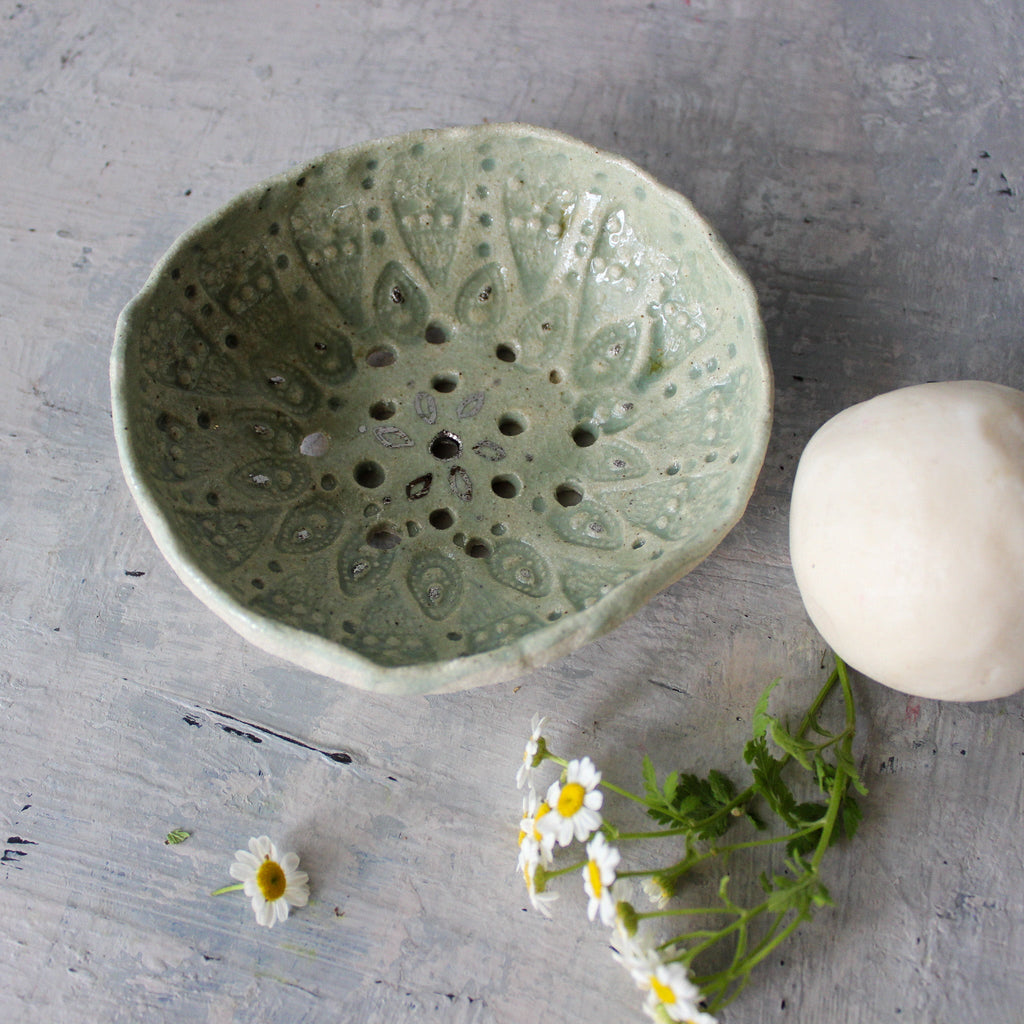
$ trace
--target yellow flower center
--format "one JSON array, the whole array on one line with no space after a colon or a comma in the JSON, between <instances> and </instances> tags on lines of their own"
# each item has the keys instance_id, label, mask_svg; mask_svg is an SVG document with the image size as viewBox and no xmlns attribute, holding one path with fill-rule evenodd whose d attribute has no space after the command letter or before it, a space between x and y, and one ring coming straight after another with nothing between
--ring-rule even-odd
<instances>
[{"instance_id":1,"label":"yellow flower center","mask_svg":"<svg viewBox=\"0 0 1024 1024\"><path fill-rule=\"evenodd\" d=\"M550 811L550 807L546 802L542 802L539 806L536 814L534 820L533 834L534 838L537 842L541 842L543 838L537 826L537 824L541 818Z\"/></svg>"},{"instance_id":2,"label":"yellow flower center","mask_svg":"<svg viewBox=\"0 0 1024 1024\"><path fill-rule=\"evenodd\" d=\"M589 860L588 864L589 878L592 892L596 898L600 898L603 890L600 867L595 860Z\"/></svg>"},{"instance_id":3,"label":"yellow flower center","mask_svg":"<svg viewBox=\"0 0 1024 1024\"><path fill-rule=\"evenodd\" d=\"M278 863L267 857L257 870L256 881L262 895L269 903L279 899L284 895L287 885L285 873Z\"/></svg>"},{"instance_id":4,"label":"yellow flower center","mask_svg":"<svg viewBox=\"0 0 1024 1024\"><path fill-rule=\"evenodd\" d=\"M662 983L657 977L651 976L651 986L652 990L661 1003L668 1005L676 1003L676 995L673 988Z\"/></svg>"},{"instance_id":5,"label":"yellow flower center","mask_svg":"<svg viewBox=\"0 0 1024 1024\"><path fill-rule=\"evenodd\" d=\"M562 789L558 799L557 806L558 813L564 818L570 818L576 814L583 805L586 794L585 788L580 783L570 782Z\"/></svg>"}]
</instances>

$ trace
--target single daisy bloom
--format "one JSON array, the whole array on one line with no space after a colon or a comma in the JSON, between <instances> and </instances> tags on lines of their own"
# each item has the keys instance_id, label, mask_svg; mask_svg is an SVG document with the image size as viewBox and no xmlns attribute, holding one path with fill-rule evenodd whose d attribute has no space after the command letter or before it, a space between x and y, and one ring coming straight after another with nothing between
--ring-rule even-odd
<instances>
[{"instance_id":1,"label":"single daisy bloom","mask_svg":"<svg viewBox=\"0 0 1024 1024\"><path fill-rule=\"evenodd\" d=\"M586 846L588 860L583 869L584 889L589 898L588 907L588 917L592 922L599 912L603 925L610 927L614 925L616 920L616 904L612 896L611 888L616 879L616 869L621 859L619 851L608 844L603 834L598 831Z\"/></svg>"},{"instance_id":2,"label":"single daisy bloom","mask_svg":"<svg viewBox=\"0 0 1024 1024\"><path fill-rule=\"evenodd\" d=\"M691 980L686 967L678 963L660 963L647 978L648 996L644 1009L656 1020L666 1020L683 1024L717 1024L715 1018L699 1009L703 996L699 989Z\"/></svg>"},{"instance_id":3,"label":"single daisy bloom","mask_svg":"<svg viewBox=\"0 0 1024 1024\"><path fill-rule=\"evenodd\" d=\"M553 861L554 834L547 832L541 832L538 823L551 810L546 802L539 802L536 792L531 789L523 801L523 813L519 830L520 865L521 869L524 855L524 848L530 851L528 856L533 856L536 847L537 860L547 866Z\"/></svg>"},{"instance_id":4,"label":"single daisy bloom","mask_svg":"<svg viewBox=\"0 0 1024 1024\"><path fill-rule=\"evenodd\" d=\"M531 724L532 733L524 749L522 763L517 772L517 787L521 789L526 783L532 783L533 775L543 760L544 744L542 730L548 719L534 714Z\"/></svg>"},{"instance_id":5,"label":"single daisy bloom","mask_svg":"<svg viewBox=\"0 0 1024 1024\"><path fill-rule=\"evenodd\" d=\"M238 850L229 870L231 877L243 883L244 894L251 899L252 908L259 924L268 927L287 920L291 906L300 907L307 905L309 893L307 872L297 871L299 857L291 851L280 857L276 847L266 835L249 839L248 850Z\"/></svg>"},{"instance_id":6,"label":"single daisy bloom","mask_svg":"<svg viewBox=\"0 0 1024 1024\"><path fill-rule=\"evenodd\" d=\"M636 984L643 992L649 989L649 979L662 961L649 932L637 930L631 934L627 923L620 909L621 903L616 907L615 932L612 948L612 957L628 971Z\"/></svg>"},{"instance_id":7,"label":"single daisy bloom","mask_svg":"<svg viewBox=\"0 0 1024 1024\"><path fill-rule=\"evenodd\" d=\"M602 818L599 812L603 802L603 794L597 787L601 779L601 774L588 757L568 762L564 784L553 782L545 799L551 811L538 821L540 832L552 832L558 845L567 846L575 838L581 841L588 839L601 825Z\"/></svg>"},{"instance_id":8,"label":"single daisy bloom","mask_svg":"<svg viewBox=\"0 0 1024 1024\"><path fill-rule=\"evenodd\" d=\"M674 888L671 882L659 875L653 875L643 881L642 886L644 892L653 905L659 909L663 909L674 895Z\"/></svg>"},{"instance_id":9,"label":"single daisy bloom","mask_svg":"<svg viewBox=\"0 0 1024 1024\"><path fill-rule=\"evenodd\" d=\"M524 840L520 855L520 864L531 905L545 916L550 918L551 914L548 905L558 898L558 894L546 891L546 868L541 862L539 849L535 841L529 837Z\"/></svg>"}]
</instances>

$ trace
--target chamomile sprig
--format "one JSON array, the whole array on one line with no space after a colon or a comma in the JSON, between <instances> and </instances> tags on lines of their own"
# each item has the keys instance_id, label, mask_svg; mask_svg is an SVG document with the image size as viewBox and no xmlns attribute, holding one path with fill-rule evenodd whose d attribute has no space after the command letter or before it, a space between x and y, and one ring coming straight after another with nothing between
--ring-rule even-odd
<instances>
[{"instance_id":1,"label":"chamomile sprig","mask_svg":"<svg viewBox=\"0 0 1024 1024\"><path fill-rule=\"evenodd\" d=\"M520 866L532 902L547 914L554 895L547 886L561 876L582 870L589 917L615 928L614 950L645 994L644 1008L655 1020L706 1024L745 987L753 970L819 908L832 902L821 868L825 855L840 837L853 837L862 816L855 794L866 792L852 756L856 727L854 695L845 663L835 656L835 666L794 728L770 712L769 703L778 679L766 688L752 711L751 737L742 752L751 778L743 789L717 768L702 774L673 770L661 775L647 756L641 764L642 793L635 793L611 782L588 757L568 760L553 752L542 730L546 720L535 719L518 780L529 787L520 832ZM734 893L729 865L739 857L772 855L773 870L763 870L756 895ZM609 817L604 791L642 805L656 827L639 831L621 831ZM688 883L699 867L702 880L712 871L717 880L716 897L687 906ZM620 891L632 879L640 880L655 909L640 910ZM823 725L823 712L837 689L842 697L842 722L835 732ZM541 800L533 787L546 761L562 769ZM625 868L627 846L645 865L658 858L658 867ZM650 932L669 923L681 930L655 941Z\"/></svg>"}]
</instances>

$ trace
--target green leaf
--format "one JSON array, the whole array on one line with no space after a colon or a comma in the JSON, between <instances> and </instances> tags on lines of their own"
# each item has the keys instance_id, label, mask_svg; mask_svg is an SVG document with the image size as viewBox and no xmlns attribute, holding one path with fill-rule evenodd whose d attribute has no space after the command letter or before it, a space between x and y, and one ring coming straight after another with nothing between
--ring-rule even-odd
<instances>
[{"instance_id":1,"label":"green leaf","mask_svg":"<svg viewBox=\"0 0 1024 1024\"><path fill-rule=\"evenodd\" d=\"M713 796L723 805L730 803L736 796L736 788L733 782L729 778L719 771L713 769L708 772L708 780Z\"/></svg>"},{"instance_id":2,"label":"green leaf","mask_svg":"<svg viewBox=\"0 0 1024 1024\"><path fill-rule=\"evenodd\" d=\"M841 818L844 836L848 839L853 838L863 817L863 812L857 802L852 798L847 798L844 802L841 809Z\"/></svg>"},{"instance_id":3,"label":"green leaf","mask_svg":"<svg viewBox=\"0 0 1024 1024\"><path fill-rule=\"evenodd\" d=\"M796 807L796 800L782 776L783 761L774 757L769 751L766 738L762 736L748 742L743 755L750 765L756 791L762 796L776 814L792 827L798 826L792 810Z\"/></svg>"},{"instance_id":4,"label":"green leaf","mask_svg":"<svg viewBox=\"0 0 1024 1024\"><path fill-rule=\"evenodd\" d=\"M776 677L765 689L760 696L755 706L752 721L752 735L754 739L762 738L766 733L773 718L768 713L768 704L771 693L781 680L781 677Z\"/></svg>"},{"instance_id":5,"label":"green leaf","mask_svg":"<svg viewBox=\"0 0 1024 1024\"><path fill-rule=\"evenodd\" d=\"M724 812L737 793L734 785L722 772L712 771L706 779L693 774L673 772L668 775L659 790L655 779L644 778L647 789L648 814L660 823L674 827L692 828L695 838L710 839L722 835L733 821L732 815Z\"/></svg>"},{"instance_id":6,"label":"green leaf","mask_svg":"<svg viewBox=\"0 0 1024 1024\"><path fill-rule=\"evenodd\" d=\"M649 756L645 754L642 764L642 775L644 783L646 796L650 798L660 799L661 794L657 782L655 769Z\"/></svg>"},{"instance_id":7,"label":"green leaf","mask_svg":"<svg viewBox=\"0 0 1024 1024\"><path fill-rule=\"evenodd\" d=\"M166 845L176 845L184 842L192 836L190 832L183 830L174 830L168 833L164 841Z\"/></svg>"},{"instance_id":8,"label":"green leaf","mask_svg":"<svg viewBox=\"0 0 1024 1024\"><path fill-rule=\"evenodd\" d=\"M818 833L813 833L796 834L791 837L786 844L786 855L795 856L808 855L812 853L816 847L818 842Z\"/></svg>"},{"instance_id":9,"label":"green leaf","mask_svg":"<svg viewBox=\"0 0 1024 1024\"><path fill-rule=\"evenodd\" d=\"M666 801L670 806L675 799L678 781L678 772L672 771L666 777L663 786L663 793Z\"/></svg>"}]
</instances>

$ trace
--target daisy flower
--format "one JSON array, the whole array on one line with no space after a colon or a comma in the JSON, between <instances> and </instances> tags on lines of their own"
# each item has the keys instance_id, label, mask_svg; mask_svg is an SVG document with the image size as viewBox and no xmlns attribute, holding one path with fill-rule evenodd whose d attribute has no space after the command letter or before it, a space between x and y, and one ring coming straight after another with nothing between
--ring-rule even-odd
<instances>
[{"instance_id":1,"label":"daisy flower","mask_svg":"<svg viewBox=\"0 0 1024 1024\"><path fill-rule=\"evenodd\" d=\"M597 789L601 776L588 756L568 763L564 785L554 781L549 789L545 800L551 810L538 823L539 831L553 833L558 846L568 846L574 838L582 841L587 839L601 826L602 818L599 812L603 802L603 793Z\"/></svg>"},{"instance_id":2,"label":"daisy flower","mask_svg":"<svg viewBox=\"0 0 1024 1024\"><path fill-rule=\"evenodd\" d=\"M717 1024L716 1019L699 1008L704 995L691 980L686 967L678 963L660 963L649 974L643 987L649 988L644 1010L656 1021L678 1022L682 1024Z\"/></svg>"},{"instance_id":3,"label":"daisy flower","mask_svg":"<svg viewBox=\"0 0 1024 1024\"><path fill-rule=\"evenodd\" d=\"M542 762L545 745L541 732L548 719L534 714L531 724L532 733L524 749L522 763L517 772L517 787L521 789L527 783L532 783L533 774Z\"/></svg>"},{"instance_id":4,"label":"daisy flower","mask_svg":"<svg viewBox=\"0 0 1024 1024\"><path fill-rule=\"evenodd\" d=\"M537 860L546 866L550 864L553 858L554 835L540 831L538 822L551 810L546 802L538 802L537 793L531 789L523 801L523 813L520 825L519 839L520 855L520 870L525 856L532 857L536 855Z\"/></svg>"},{"instance_id":5,"label":"daisy flower","mask_svg":"<svg viewBox=\"0 0 1024 1024\"><path fill-rule=\"evenodd\" d=\"M663 909L674 895L674 887L671 882L659 875L653 875L643 881L642 886L644 892L654 906L659 909Z\"/></svg>"},{"instance_id":6,"label":"daisy flower","mask_svg":"<svg viewBox=\"0 0 1024 1024\"><path fill-rule=\"evenodd\" d=\"M584 889L589 898L588 907L588 917L592 922L599 912L603 925L610 927L616 922L616 905L611 893L611 888L616 878L616 869L621 859L619 851L608 844L603 834L599 832L593 836L586 848L588 860L583 869Z\"/></svg>"},{"instance_id":7,"label":"daisy flower","mask_svg":"<svg viewBox=\"0 0 1024 1024\"><path fill-rule=\"evenodd\" d=\"M520 866L532 907L548 917L552 917L548 905L558 898L558 893L545 891L546 869L542 862L539 846L533 838L527 837L523 842L520 854Z\"/></svg>"},{"instance_id":8,"label":"daisy flower","mask_svg":"<svg viewBox=\"0 0 1024 1024\"><path fill-rule=\"evenodd\" d=\"M611 949L613 958L628 970L636 985L645 991L649 988L649 978L662 961L649 932L645 931L641 932L635 928L635 912L630 904L620 900L616 906L615 933Z\"/></svg>"},{"instance_id":9,"label":"daisy flower","mask_svg":"<svg viewBox=\"0 0 1024 1024\"><path fill-rule=\"evenodd\" d=\"M249 839L248 850L238 850L228 872L241 883L245 895L251 899L252 908L259 924L268 927L287 920L291 906L300 907L307 905L309 893L307 872L297 871L299 860L297 854L289 852L282 857L266 835Z\"/></svg>"}]
</instances>

